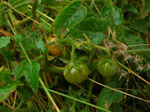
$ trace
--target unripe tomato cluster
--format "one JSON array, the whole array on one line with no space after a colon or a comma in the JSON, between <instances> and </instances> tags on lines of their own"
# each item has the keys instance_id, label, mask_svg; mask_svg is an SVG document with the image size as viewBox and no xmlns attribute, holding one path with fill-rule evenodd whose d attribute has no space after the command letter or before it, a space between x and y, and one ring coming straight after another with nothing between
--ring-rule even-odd
<instances>
[{"instance_id":1,"label":"unripe tomato cluster","mask_svg":"<svg viewBox=\"0 0 150 112\"><path fill-rule=\"evenodd\" d=\"M77 63L71 62L69 62L66 66L64 70L64 73L63 73L66 80L70 83L74 84L78 84L82 82L88 78L88 76L91 72L87 65L83 62L81 61L79 62L75 62ZM118 66L114 60L110 59L103 59L99 61L98 62L97 67L98 71L103 77L104 78L110 80L111 77L117 72L118 68ZM52 38L50 36L47 40L47 44L48 43L46 46L49 53L55 56L63 55L62 54L62 49L59 43L58 42L56 37Z\"/></svg>"},{"instance_id":2,"label":"unripe tomato cluster","mask_svg":"<svg viewBox=\"0 0 150 112\"><path fill-rule=\"evenodd\" d=\"M78 84L82 82L87 79L88 76L91 72L86 64L82 62L80 63L75 64L71 62L70 63L66 65L64 72L64 76L66 80L70 83L74 84ZM107 81L110 80L111 77L114 76L118 69L118 65L117 64L114 60L110 59L103 59L105 60L100 60L97 65L98 72L103 76L103 79L104 77Z\"/></svg>"}]
</instances>

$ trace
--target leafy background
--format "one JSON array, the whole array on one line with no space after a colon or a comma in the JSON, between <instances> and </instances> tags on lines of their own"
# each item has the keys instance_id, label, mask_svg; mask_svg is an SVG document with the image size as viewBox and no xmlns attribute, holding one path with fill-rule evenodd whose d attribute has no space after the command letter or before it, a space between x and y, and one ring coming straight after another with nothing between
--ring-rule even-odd
<instances>
[{"instance_id":1,"label":"leafy background","mask_svg":"<svg viewBox=\"0 0 150 112\"><path fill-rule=\"evenodd\" d=\"M8 0L9 1L1 0L0 3L0 79L0 111L3 112L28 112L36 111L51 112L104 112L102 111L111 112L127 112L131 111L136 112L148 112L150 109L150 98L149 100L150 84L150 61L149 63L150 55L149 43L150 41L150 0L89 0L85 1L77 0ZM80 84L74 85L69 83L64 79L63 74L64 67L70 59L72 45L76 45L76 60L84 59L87 64L91 71L92 71L88 79ZM106 82L104 78L98 73L97 66L98 60L102 60L109 55L118 62L118 71L115 76L111 78L110 82ZM59 41L55 42L61 46L63 54L59 56L52 55L47 49L47 39L50 37L57 37Z\"/></svg>"}]
</instances>

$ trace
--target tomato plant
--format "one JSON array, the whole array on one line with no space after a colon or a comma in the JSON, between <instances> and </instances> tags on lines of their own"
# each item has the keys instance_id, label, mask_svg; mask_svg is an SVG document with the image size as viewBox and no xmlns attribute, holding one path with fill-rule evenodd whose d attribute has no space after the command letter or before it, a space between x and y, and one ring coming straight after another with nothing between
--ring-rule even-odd
<instances>
[{"instance_id":1,"label":"tomato plant","mask_svg":"<svg viewBox=\"0 0 150 112\"><path fill-rule=\"evenodd\" d=\"M115 112L149 112L150 108L150 94L149 96L150 84L150 41L149 37L150 33L150 0L0 0L0 112L61 112Z\"/></svg>"}]
</instances>

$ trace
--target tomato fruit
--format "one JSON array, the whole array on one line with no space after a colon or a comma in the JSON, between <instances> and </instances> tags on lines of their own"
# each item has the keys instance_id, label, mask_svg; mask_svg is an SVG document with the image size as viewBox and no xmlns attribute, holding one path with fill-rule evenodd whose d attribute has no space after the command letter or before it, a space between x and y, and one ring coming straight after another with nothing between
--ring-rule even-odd
<instances>
[{"instance_id":1,"label":"tomato fruit","mask_svg":"<svg viewBox=\"0 0 150 112\"><path fill-rule=\"evenodd\" d=\"M66 66L64 72L64 76L66 80L70 83L74 84L78 84L82 82L87 79L87 78L90 73L91 72L86 64L82 62L77 63L69 62Z\"/></svg>"},{"instance_id":2,"label":"tomato fruit","mask_svg":"<svg viewBox=\"0 0 150 112\"><path fill-rule=\"evenodd\" d=\"M59 43L58 44L58 40L55 36L54 38L49 37L47 40L47 44L48 42L47 47L47 51L51 54L55 56L63 55L62 54L62 49Z\"/></svg>"},{"instance_id":3,"label":"tomato fruit","mask_svg":"<svg viewBox=\"0 0 150 112\"><path fill-rule=\"evenodd\" d=\"M103 59L105 60L100 60L98 63L98 67L97 65L99 73L104 77L109 78L113 76L117 71L118 70L118 66L116 62L114 60L110 59Z\"/></svg>"}]
</instances>

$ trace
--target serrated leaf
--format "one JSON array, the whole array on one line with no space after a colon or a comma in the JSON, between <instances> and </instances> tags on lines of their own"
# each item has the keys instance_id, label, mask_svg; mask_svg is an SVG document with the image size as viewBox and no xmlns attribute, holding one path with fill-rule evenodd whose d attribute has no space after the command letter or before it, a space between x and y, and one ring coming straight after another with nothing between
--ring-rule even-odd
<instances>
[{"instance_id":1,"label":"serrated leaf","mask_svg":"<svg viewBox=\"0 0 150 112\"><path fill-rule=\"evenodd\" d=\"M86 6L85 8L82 4L82 1L73 1L73 2L64 8L59 14L56 18L54 22L53 29L54 33L57 34L61 33L63 29L69 28L78 23L84 18L87 12Z\"/></svg>"},{"instance_id":2,"label":"serrated leaf","mask_svg":"<svg viewBox=\"0 0 150 112\"><path fill-rule=\"evenodd\" d=\"M11 37L1 37L0 40L0 49L8 45L10 42Z\"/></svg>"},{"instance_id":3,"label":"serrated leaf","mask_svg":"<svg viewBox=\"0 0 150 112\"><path fill-rule=\"evenodd\" d=\"M76 38L84 40L86 40L83 36L83 34L86 34L91 41L92 43L97 44L101 43L104 39L106 35L105 36L105 32L107 32L108 25L106 21L104 20L92 18L91 18L84 20L79 24L76 26L74 26L71 30L73 37Z\"/></svg>"},{"instance_id":4,"label":"serrated leaf","mask_svg":"<svg viewBox=\"0 0 150 112\"><path fill-rule=\"evenodd\" d=\"M123 15L121 9L117 8L119 7L114 6L112 10L113 18L113 20L115 25L119 25L122 24L123 20Z\"/></svg>"},{"instance_id":5,"label":"serrated leaf","mask_svg":"<svg viewBox=\"0 0 150 112\"><path fill-rule=\"evenodd\" d=\"M41 40L40 40L36 42L36 45L38 49L40 49L45 55L47 52L47 51L45 43Z\"/></svg>"},{"instance_id":6,"label":"serrated leaf","mask_svg":"<svg viewBox=\"0 0 150 112\"><path fill-rule=\"evenodd\" d=\"M103 88L98 98L98 100L97 105L103 108L109 109L112 104L115 103L120 102L122 100L123 96L124 95L120 93L107 88ZM119 84L120 86L120 83L118 82L111 82L107 85L113 88L117 88ZM99 109L98 112L101 112Z\"/></svg>"},{"instance_id":7,"label":"serrated leaf","mask_svg":"<svg viewBox=\"0 0 150 112\"><path fill-rule=\"evenodd\" d=\"M37 91L39 82L39 76L40 66L37 62L33 62L32 64L27 63L25 66L24 71L24 73L26 81L29 85L34 91Z\"/></svg>"},{"instance_id":8,"label":"serrated leaf","mask_svg":"<svg viewBox=\"0 0 150 112\"><path fill-rule=\"evenodd\" d=\"M18 65L13 69L12 73L16 79L18 79L22 76L25 64L25 61L23 61L18 64L20 65Z\"/></svg>"}]
</instances>

